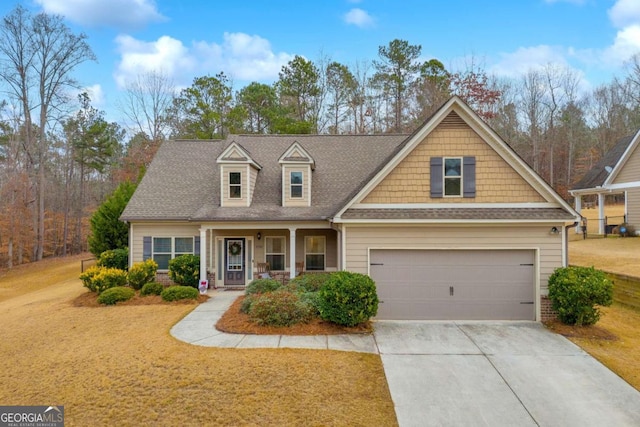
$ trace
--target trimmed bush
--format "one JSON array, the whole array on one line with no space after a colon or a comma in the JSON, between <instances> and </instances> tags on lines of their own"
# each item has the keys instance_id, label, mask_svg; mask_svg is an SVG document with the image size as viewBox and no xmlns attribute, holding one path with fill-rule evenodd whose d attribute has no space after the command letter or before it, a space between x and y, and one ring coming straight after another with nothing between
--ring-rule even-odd
<instances>
[{"instance_id":1,"label":"trimmed bush","mask_svg":"<svg viewBox=\"0 0 640 427\"><path fill-rule=\"evenodd\" d=\"M149 282L142 286L140 293L141 296L156 295L161 295L161 294L164 289L165 288L163 284L156 282Z\"/></svg>"},{"instance_id":2,"label":"trimmed bush","mask_svg":"<svg viewBox=\"0 0 640 427\"><path fill-rule=\"evenodd\" d=\"M368 320L377 313L379 300L377 296L375 283L369 276L345 271L333 273L318 292L318 309L322 319L346 326L355 326Z\"/></svg>"},{"instance_id":3,"label":"trimmed bush","mask_svg":"<svg viewBox=\"0 0 640 427\"><path fill-rule=\"evenodd\" d=\"M295 285L300 289L305 292L317 292L325 283L329 279L331 275L330 273L307 273L302 275L294 277L289 283L289 285Z\"/></svg>"},{"instance_id":4,"label":"trimmed bush","mask_svg":"<svg viewBox=\"0 0 640 427\"><path fill-rule=\"evenodd\" d=\"M125 248L118 249L108 250L101 253L97 261L97 265L103 267L111 268L115 268L126 271L128 268L128 250L129 249Z\"/></svg>"},{"instance_id":5,"label":"trimmed bush","mask_svg":"<svg viewBox=\"0 0 640 427\"><path fill-rule=\"evenodd\" d=\"M565 324L576 325L593 325L600 319L600 309L596 306L610 306L613 301L613 284L607 277L603 271L590 267L565 267L556 269L548 279L549 291L549 297L552 303L552 307L558 314L559 319Z\"/></svg>"},{"instance_id":6,"label":"trimmed bush","mask_svg":"<svg viewBox=\"0 0 640 427\"><path fill-rule=\"evenodd\" d=\"M261 294L256 294L252 295L253 301L250 306L249 313L250 319L260 325L279 326L290 326L294 324L308 322L313 316L313 311L312 307L300 300L297 294L285 291L279 291Z\"/></svg>"},{"instance_id":7,"label":"trimmed bush","mask_svg":"<svg viewBox=\"0 0 640 427\"><path fill-rule=\"evenodd\" d=\"M188 286L171 286L165 289L161 292L161 296L164 301L174 301L186 299L197 299L199 294L198 290L196 288Z\"/></svg>"},{"instance_id":8,"label":"trimmed bush","mask_svg":"<svg viewBox=\"0 0 640 427\"><path fill-rule=\"evenodd\" d=\"M130 300L135 294L135 292L131 287L117 286L106 290L99 295L97 301L102 304L109 305L113 305L118 302Z\"/></svg>"},{"instance_id":9,"label":"trimmed bush","mask_svg":"<svg viewBox=\"0 0 640 427\"><path fill-rule=\"evenodd\" d=\"M116 268L97 267L93 267L84 272L80 277L85 287L89 288L93 292L100 294L107 289L119 286L125 286L127 283L127 272Z\"/></svg>"},{"instance_id":10,"label":"trimmed bush","mask_svg":"<svg viewBox=\"0 0 640 427\"><path fill-rule=\"evenodd\" d=\"M243 300L242 301L240 309L240 312L247 314L249 313L252 304L255 300L256 297L260 295L261 294L248 294L250 295L245 295Z\"/></svg>"},{"instance_id":11,"label":"trimmed bush","mask_svg":"<svg viewBox=\"0 0 640 427\"><path fill-rule=\"evenodd\" d=\"M128 282L131 287L136 290L140 290L144 285L154 280L158 266L158 264L152 259L148 259L143 262L139 262L132 265L128 272L127 277Z\"/></svg>"},{"instance_id":12,"label":"trimmed bush","mask_svg":"<svg viewBox=\"0 0 640 427\"><path fill-rule=\"evenodd\" d=\"M183 286L189 286L197 289L199 283L199 279L200 257L195 255L185 254L174 258L169 261L169 276L174 283Z\"/></svg>"},{"instance_id":13,"label":"trimmed bush","mask_svg":"<svg viewBox=\"0 0 640 427\"><path fill-rule=\"evenodd\" d=\"M255 279L246 287L245 292L246 295L267 293L272 292L280 288L282 285L280 282L274 279Z\"/></svg>"}]
</instances>

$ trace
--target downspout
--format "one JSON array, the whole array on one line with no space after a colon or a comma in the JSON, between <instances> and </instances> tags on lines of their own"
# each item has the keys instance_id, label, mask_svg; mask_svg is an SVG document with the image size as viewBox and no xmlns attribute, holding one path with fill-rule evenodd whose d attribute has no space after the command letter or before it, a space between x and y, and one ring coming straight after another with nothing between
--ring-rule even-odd
<instances>
[{"instance_id":1,"label":"downspout","mask_svg":"<svg viewBox=\"0 0 640 427\"><path fill-rule=\"evenodd\" d=\"M578 220L571 225L565 227L565 246L564 250L566 255L565 258L565 263L564 267L567 267L569 264L569 249L568 245L569 241L569 229L577 227L580 223Z\"/></svg>"}]
</instances>

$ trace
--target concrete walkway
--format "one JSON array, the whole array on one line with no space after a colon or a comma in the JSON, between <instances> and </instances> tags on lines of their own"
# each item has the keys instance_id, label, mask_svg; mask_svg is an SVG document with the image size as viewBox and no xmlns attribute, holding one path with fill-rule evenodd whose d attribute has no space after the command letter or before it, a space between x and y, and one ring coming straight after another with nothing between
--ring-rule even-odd
<instances>
[{"instance_id":1,"label":"concrete walkway","mask_svg":"<svg viewBox=\"0 0 640 427\"><path fill-rule=\"evenodd\" d=\"M242 295L244 291L209 291L210 299L206 302L201 304L174 326L169 333L177 339L195 345L213 347L236 348L288 348L323 349L372 353L378 353L373 335L356 335L352 334L338 335L308 336L273 335L252 335L223 333L215 328L216 323L237 297Z\"/></svg>"}]
</instances>

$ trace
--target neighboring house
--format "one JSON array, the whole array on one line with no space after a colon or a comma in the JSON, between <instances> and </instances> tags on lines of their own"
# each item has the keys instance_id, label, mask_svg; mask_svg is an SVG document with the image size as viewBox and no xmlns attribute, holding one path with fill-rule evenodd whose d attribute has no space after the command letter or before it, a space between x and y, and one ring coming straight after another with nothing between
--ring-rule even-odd
<instances>
[{"instance_id":1,"label":"neighboring house","mask_svg":"<svg viewBox=\"0 0 640 427\"><path fill-rule=\"evenodd\" d=\"M620 139L612 149L608 151L598 163L590 169L580 181L570 190L570 194L575 197L575 208L580 214L582 207L582 196L597 195L598 199L597 205L599 210L598 233L605 234L605 195L612 194L625 194L625 218L626 222L636 227L640 232L640 151L638 147L640 143L640 130L634 135L625 137Z\"/></svg>"},{"instance_id":2,"label":"neighboring house","mask_svg":"<svg viewBox=\"0 0 640 427\"><path fill-rule=\"evenodd\" d=\"M170 258L191 252L201 256L201 276L220 288L243 286L255 278L258 263L270 262L272 271L280 270L293 277L297 267L306 272L347 270L370 275L376 281L381 302L377 319L517 319L540 320L548 314L547 279L556 268L567 265L567 232L581 217L459 98L452 98L412 135L233 135L222 141L165 141L121 217L130 224L130 263L153 257L165 272Z\"/></svg>"}]
</instances>

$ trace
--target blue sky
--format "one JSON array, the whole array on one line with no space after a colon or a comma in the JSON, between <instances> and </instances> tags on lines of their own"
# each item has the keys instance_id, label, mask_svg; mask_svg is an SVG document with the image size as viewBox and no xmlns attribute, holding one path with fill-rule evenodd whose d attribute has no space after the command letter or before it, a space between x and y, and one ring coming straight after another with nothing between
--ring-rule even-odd
<instances>
[{"instance_id":1,"label":"blue sky","mask_svg":"<svg viewBox=\"0 0 640 427\"><path fill-rule=\"evenodd\" d=\"M116 105L125 84L140 73L151 70L160 70L172 78L177 87L188 87L195 77L218 74L221 70L233 78L236 90L253 80L268 83L276 81L279 69L297 54L316 61L322 55L348 65L377 58L378 47L398 38L422 45L423 59L437 58L451 71L461 70L472 59L492 74L516 78L527 70L553 63L579 71L585 89L610 81L613 77L624 75L624 61L640 50L640 0L314 0L224 0L22 0L21 4L35 12L43 11L64 15L73 32L85 32L99 62L83 64L75 75L85 87L92 89L94 105L107 112L109 120L120 120ZM5 15L18 3L5 0L0 4L0 14Z\"/></svg>"}]
</instances>

